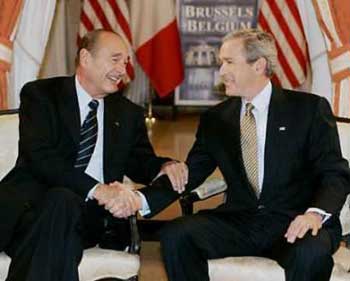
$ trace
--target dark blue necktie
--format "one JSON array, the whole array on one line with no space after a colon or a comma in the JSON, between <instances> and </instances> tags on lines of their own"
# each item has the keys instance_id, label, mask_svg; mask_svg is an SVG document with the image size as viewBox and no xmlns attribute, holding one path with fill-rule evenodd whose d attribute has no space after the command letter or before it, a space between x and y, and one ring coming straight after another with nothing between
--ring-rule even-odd
<instances>
[{"instance_id":1,"label":"dark blue necktie","mask_svg":"<svg viewBox=\"0 0 350 281\"><path fill-rule=\"evenodd\" d=\"M97 139L98 128L97 117L97 110L99 103L97 100L93 100L87 105L91 108L83 123L80 130L80 140L78 153L76 161L74 167L83 171L84 171L88 165L95 148L96 143Z\"/></svg>"}]
</instances>

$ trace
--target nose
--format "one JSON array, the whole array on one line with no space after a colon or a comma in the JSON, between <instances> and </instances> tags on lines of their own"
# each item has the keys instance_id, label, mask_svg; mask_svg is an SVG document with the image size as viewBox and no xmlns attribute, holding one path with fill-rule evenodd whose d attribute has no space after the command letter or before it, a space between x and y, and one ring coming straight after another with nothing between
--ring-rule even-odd
<instances>
[{"instance_id":1,"label":"nose","mask_svg":"<svg viewBox=\"0 0 350 281\"><path fill-rule=\"evenodd\" d=\"M226 67L224 62L220 67L219 70L219 75L221 76L225 75L226 71Z\"/></svg>"}]
</instances>

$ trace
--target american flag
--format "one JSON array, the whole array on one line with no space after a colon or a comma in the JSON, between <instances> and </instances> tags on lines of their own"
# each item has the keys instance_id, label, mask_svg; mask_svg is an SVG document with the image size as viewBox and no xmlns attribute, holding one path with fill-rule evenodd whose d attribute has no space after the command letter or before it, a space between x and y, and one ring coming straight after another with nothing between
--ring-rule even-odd
<instances>
[{"instance_id":1,"label":"american flag","mask_svg":"<svg viewBox=\"0 0 350 281\"><path fill-rule=\"evenodd\" d=\"M264 30L269 32L274 36L278 53L278 62L273 81L284 88L293 89L297 88L303 84L307 78L309 68L309 59L308 50L302 23L297 5L296 0L264 0L261 7L258 18L258 26Z\"/></svg>"},{"instance_id":2,"label":"american flag","mask_svg":"<svg viewBox=\"0 0 350 281\"><path fill-rule=\"evenodd\" d=\"M127 0L84 0L81 13L81 18L78 39L79 40L89 31L102 28L108 30L112 30L116 32L122 36L124 40L128 45L128 47L131 51L132 42L132 38L129 23L130 18L127 4ZM132 63L132 60L130 60L127 66L127 76L128 76L124 82L128 82L134 78L134 71Z\"/></svg>"}]
</instances>

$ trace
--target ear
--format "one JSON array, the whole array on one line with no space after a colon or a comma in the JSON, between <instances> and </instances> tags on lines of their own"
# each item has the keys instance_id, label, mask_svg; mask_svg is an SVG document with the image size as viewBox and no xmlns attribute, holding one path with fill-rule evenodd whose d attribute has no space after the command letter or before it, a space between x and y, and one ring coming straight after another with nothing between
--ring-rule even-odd
<instances>
[{"instance_id":1,"label":"ear","mask_svg":"<svg viewBox=\"0 0 350 281\"><path fill-rule=\"evenodd\" d=\"M80 64L83 66L87 66L89 64L91 57L91 55L89 51L83 48L84 49L81 49L79 53L80 59Z\"/></svg>"},{"instance_id":2,"label":"ear","mask_svg":"<svg viewBox=\"0 0 350 281\"><path fill-rule=\"evenodd\" d=\"M263 75L265 75L265 70L267 66L267 62L265 58L262 57L258 59L254 64L255 70L258 74Z\"/></svg>"}]
</instances>

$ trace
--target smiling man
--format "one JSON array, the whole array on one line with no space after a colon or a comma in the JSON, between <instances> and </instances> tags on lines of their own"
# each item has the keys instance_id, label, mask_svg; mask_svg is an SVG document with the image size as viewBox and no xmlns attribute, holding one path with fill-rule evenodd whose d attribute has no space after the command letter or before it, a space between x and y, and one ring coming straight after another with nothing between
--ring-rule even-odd
<instances>
[{"instance_id":1,"label":"smiling man","mask_svg":"<svg viewBox=\"0 0 350 281\"><path fill-rule=\"evenodd\" d=\"M148 184L161 172L167 174L176 188L183 188L186 180L186 172L184 164L156 156L149 141L144 122L143 109L124 98L118 90L118 85L125 75L128 58L128 49L119 35L115 33L101 30L89 32L83 39L77 55L76 75L69 77L59 77L31 82L24 86L21 93L19 155L15 167L0 183L0 251L4 250L13 259L6 281L36 281L40 280L53 281L78 281L78 267L84 247L93 246L100 242L104 231L104 223L106 218L120 217L124 218L147 206L142 195L120 184L124 175L139 183Z\"/></svg>"},{"instance_id":2,"label":"smiling man","mask_svg":"<svg viewBox=\"0 0 350 281\"><path fill-rule=\"evenodd\" d=\"M335 119L328 103L324 98L311 94L281 89L269 82L277 61L277 53L272 35L258 30L243 30L229 34L224 38L220 51L221 66L220 73L226 89L227 100L205 112L201 117L195 141L186 161L189 169L189 176L186 193L200 185L218 166L227 184L226 202L215 209L202 211L194 215L179 218L170 223L161 233L161 245L169 281L209 281L207 260L233 256L260 256L274 258L285 270L286 281L329 281L333 266L332 253L337 249L342 234L338 216L350 187L348 162L342 158ZM169 181L165 177L153 182L152 187L142 190L149 204L151 217L179 196L172 189Z\"/></svg>"}]
</instances>

